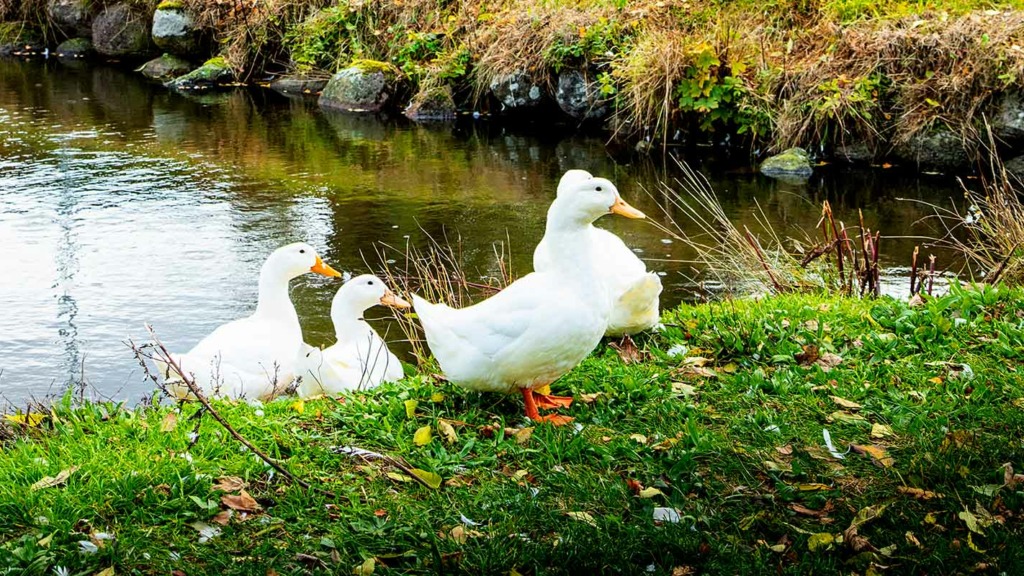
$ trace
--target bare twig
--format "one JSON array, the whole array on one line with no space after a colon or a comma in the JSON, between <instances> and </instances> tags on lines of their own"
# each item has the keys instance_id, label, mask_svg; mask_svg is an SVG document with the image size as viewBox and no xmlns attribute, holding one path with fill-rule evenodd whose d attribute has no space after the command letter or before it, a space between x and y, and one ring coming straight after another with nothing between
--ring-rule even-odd
<instances>
[{"instance_id":1,"label":"bare twig","mask_svg":"<svg viewBox=\"0 0 1024 576\"><path fill-rule=\"evenodd\" d=\"M233 428L212 406L202 391L196 384L192 376L181 369L177 362L156 335L152 327L146 323L146 329L150 336L157 352L161 357L161 361L166 362L170 368L180 376L184 384L210 415L233 437L258 457L286 478L304 488L313 490L329 498L337 498L333 492L314 486L291 473L286 468L263 452Z\"/></svg>"}]
</instances>

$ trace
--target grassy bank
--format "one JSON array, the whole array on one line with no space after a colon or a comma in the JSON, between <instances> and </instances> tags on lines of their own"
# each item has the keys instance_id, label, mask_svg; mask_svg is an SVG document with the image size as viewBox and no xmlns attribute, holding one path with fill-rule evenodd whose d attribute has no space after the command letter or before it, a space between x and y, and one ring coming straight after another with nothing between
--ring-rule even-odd
<instances>
[{"instance_id":1,"label":"grassy bank","mask_svg":"<svg viewBox=\"0 0 1024 576\"><path fill-rule=\"evenodd\" d=\"M559 72L581 69L594 84L594 104L602 100L614 111L608 127L627 142L740 143L752 150L802 145L829 155L875 159L898 152L919 138L941 132L946 140L975 153L986 141L981 135L982 116L997 117L1003 96L1019 92L1024 71L1024 16L1016 0L863 1L859 0L773 0L769 2L705 0L594 0L571 2L559 0L439 2L435 1L273 0L252 3L184 0L172 4L187 7L217 38L217 45L242 78L254 79L285 71L308 76L326 76L356 61L382 61L394 66L414 103L438 96L475 109L500 108L488 95L492 79L523 72L553 95ZM48 30L47 38L60 38L45 19L45 1L0 1L0 20L26 22ZM130 0L155 9L156 0Z\"/></svg>"},{"instance_id":2,"label":"grassy bank","mask_svg":"<svg viewBox=\"0 0 1024 576\"><path fill-rule=\"evenodd\" d=\"M1024 564L1021 516L1024 511L1024 383L1015 364L1024 351L1024 293L1012 289L957 290L914 307L891 299L864 300L787 296L682 307L665 315L666 330L641 340L637 361L627 364L613 348L603 347L554 387L579 398L570 411L581 427L529 426L517 401L465 392L424 374L340 401L278 402L260 406L219 402L216 407L237 430L313 486L335 493L332 498L287 482L227 435L208 415L196 426L193 406L128 409L111 404L58 405L39 422L6 424L0 458L0 573L52 574L58 565L74 573L231 573L476 573L509 574L574 573L746 574L789 573L1017 573ZM424 485L399 468L338 452L348 445L386 454L424 471ZM666 521L654 521L658 508L675 508ZM822 430L829 430L836 454L826 447Z\"/></svg>"}]
</instances>

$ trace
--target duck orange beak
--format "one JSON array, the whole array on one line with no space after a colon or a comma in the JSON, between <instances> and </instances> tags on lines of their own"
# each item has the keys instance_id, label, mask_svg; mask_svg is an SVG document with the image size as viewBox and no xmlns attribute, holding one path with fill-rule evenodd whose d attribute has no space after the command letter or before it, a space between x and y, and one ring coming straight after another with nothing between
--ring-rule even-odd
<instances>
[{"instance_id":1,"label":"duck orange beak","mask_svg":"<svg viewBox=\"0 0 1024 576\"><path fill-rule=\"evenodd\" d=\"M646 217L644 213L625 202L621 197L617 197L615 203L610 207L610 212L616 214L633 219L643 219Z\"/></svg>"},{"instance_id":2,"label":"duck orange beak","mask_svg":"<svg viewBox=\"0 0 1024 576\"><path fill-rule=\"evenodd\" d=\"M380 304L400 309L404 309L411 308L411 304L388 289L380 300Z\"/></svg>"},{"instance_id":3,"label":"duck orange beak","mask_svg":"<svg viewBox=\"0 0 1024 576\"><path fill-rule=\"evenodd\" d=\"M340 277L343 275L330 266L323 262L318 254L316 257L315 263L310 269L309 271L330 277Z\"/></svg>"}]
</instances>

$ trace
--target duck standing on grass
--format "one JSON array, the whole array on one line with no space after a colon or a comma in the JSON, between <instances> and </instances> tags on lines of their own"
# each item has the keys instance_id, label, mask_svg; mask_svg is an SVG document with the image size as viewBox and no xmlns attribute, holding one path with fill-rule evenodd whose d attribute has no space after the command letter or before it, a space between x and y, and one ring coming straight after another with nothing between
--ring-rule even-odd
<instances>
[{"instance_id":1,"label":"duck standing on grass","mask_svg":"<svg viewBox=\"0 0 1024 576\"><path fill-rule=\"evenodd\" d=\"M594 257L607 264L596 273L600 280L606 284L612 301L611 313L606 331L606 336L624 336L634 334L653 327L660 321L659 296L663 289L660 278L655 274L647 271L645 264L625 244L618 236L611 232L588 224L586 232L588 245ZM536 247L533 260L535 271L541 272L551 270L557 265L551 254L551 244L546 237ZM582 170L568 170L561 179L556 192L557 197L579 190L573 184L594 178L590 173Z\"/></svg>"},{"instance_id":2,"label":"duck standing on grass","mask_svg":"<svg viewBox=\"0 0 1024 576\"><path fill-rule=\"evenodd\" d=\"M301 378L296 392L302 399L324 394L332 395L351 390L373 388L386 381L396 381L404 376L401 364L380 336L363 318L365 310L379 304L401 309L410 307L409 303L395 294L378 278L372 275L361 275L349 280L338 290L332 302L331 317L337 340L336 344L324 349L305 346L298 359L296 373Z\"/></svg>"},{"instance_id":3,"label":"duck standing on grass","mask_svg":"<svg viewBox=\"0 0 1024 576\"><path fill-rule=\"evenodd\" d=\"M610 311L610 299L598 271L606 263L595 258L589 239L590 224L605 214L615 213L631 218L643 218L644 214L623 201L612 183L606 179L594 178L572 183L566 194L556 197L548 212L544 239L548 244L553 267L545 271L528 274L482 302L460 309L432 303L413 295L414 308L424 329L428 346L449 381L471 390L523 394L527 416L536 421L549 421L557 425L568 423L573 418L557 415L539 416L538 407L551 408L569 406L571 398L535 395L534 389L550 384L580 363L598 344L607 327Z\"/></svg>"},{"instance_id":4,"label":"duck standing on grass","mask_svg":"<svg viewBox=\"0 0 1024 576\"><path fill-rule=\"evenodd\" d=\"M221 395L235 398L268 399L284 391L294 378L295 361L303 343L301 329L295 308L289 297L289 281L297 277L312 272L331 277L341 277L340 273L324 263L312 246L304 243L295 243L278 248L267 259L260 270L256 311L251 316L221 325L184 355L172 355L181 371L190 375L205 395ZM179 398L189 398L190 392L179 373L169 364L156 361L167 391Z\"/></svg>"}]
</instances>

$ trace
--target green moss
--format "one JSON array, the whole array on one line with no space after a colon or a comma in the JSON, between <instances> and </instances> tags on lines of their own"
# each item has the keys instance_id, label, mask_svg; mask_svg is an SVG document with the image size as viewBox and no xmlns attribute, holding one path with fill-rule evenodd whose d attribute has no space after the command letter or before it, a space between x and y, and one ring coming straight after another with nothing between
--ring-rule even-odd
<instances>
[{"instance_id":1,"label":"green moss","mask_svg":"<svg viewBox=\"0 0 1024 576\"><path fill-rule=\"evenodd\" d=\"M186 5L180 0L164 0L155 8L158 10L184 10Z\"/></svg>"},{"instance_id":2,"label":"green moss","mask_svg":"<svg viewBox=\"0 0 1024 576\"><path fill-rule=\"evenodd\" d=\"M221 69L226 68L230 68L230 66L226 59L222 56L216 56L205 61L202 65L202 67L220 68Z\"/></svg>"},{"instance_id":3,"label":"green moss","mask_svg":"<svg viewBox=\"0 0 1024 576\"><path fill-rule=\"evenodd\" d=\"M23 22L0 22L0 43L4 44L21 43L37 43L42 41L42 36L36 29Z\"/></svg>"},{"instance_id":4,"label":"green moss","mask_svg":"<svg viewBox=\"0 0 1024 576\"><path fill-rule=\"evenodd\" d=\"M384 62L368 59L354 59L348 66L352 68L356 68L365 73L380 72L392 76L397 75L398 71L394 65Z\"/></svg>"}]
</instances>

